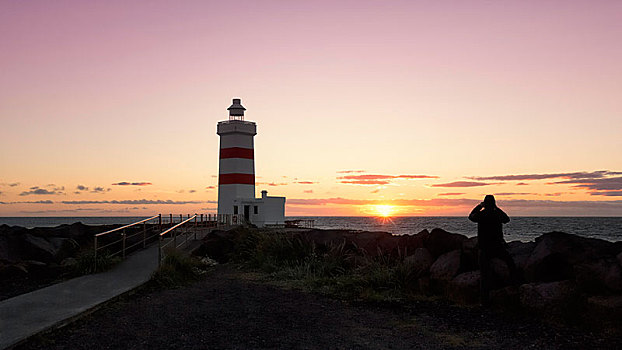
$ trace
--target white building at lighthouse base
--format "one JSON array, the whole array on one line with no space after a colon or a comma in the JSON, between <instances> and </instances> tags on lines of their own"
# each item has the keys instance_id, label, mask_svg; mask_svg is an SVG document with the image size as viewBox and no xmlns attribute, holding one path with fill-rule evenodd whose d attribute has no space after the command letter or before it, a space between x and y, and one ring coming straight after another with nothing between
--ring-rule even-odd
<instances>
[{"instance_id":1,"label":"white building at lighthouse base","mask_svg":"<svg viewBox=\"0 0 622 350\"><path fill-rule=\"evenodd\" d=\"M247 222L255 225L259 227L272 226L280 226L285 224L285 218L284 214L286 197L267 196L267 191L263 190L261 198L239 198L233 199L234 213L240 215Z\"/></svg>"}]
</instances>

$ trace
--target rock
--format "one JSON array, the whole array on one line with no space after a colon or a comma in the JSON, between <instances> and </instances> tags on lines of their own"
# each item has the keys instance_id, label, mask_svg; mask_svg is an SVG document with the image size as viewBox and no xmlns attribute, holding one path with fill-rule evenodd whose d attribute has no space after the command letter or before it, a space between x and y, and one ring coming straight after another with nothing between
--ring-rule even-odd
<instances>
[{"instance_id":1,"label":"rock","mask_svg":"<svg viewBox=\"0 0 622 350\"><path fill-rule=\"evenodd\" d=\"M533 283L521 285L519 290L520 298L520 302L522 306L529 310L541 312L546 312L551 311L556 312L563 311L567 312L577 308L579 303L579 296L577 292L576 287L573 281L568 280L564 281L559 281L544 283Z\"/></svg>"},{"instance_id":2,"label":"rock","mask_svg":"<svg viewBox=\"0 0 622 350\"><path fill-rule=\"evenodd\" d=\"M576 280L581 290L591 293L600 294L607 291L614 292L618 292L622 291L622 267L613 259L600 259L595 261L589 261L584 263L578 264L574 266L574 272L576 276Z\"/></svg>"},{"instance_id":3,"label":"rock","mask_svg":"<svg viewBox=\"0 0 622 350\"><path fill-rule=\"evenodd\" d=\"M519 288L515 286L508 286L506 287L492 290L489 294L490 303L494 306L505 309L518 309L520 305L520 299Z\"/></svg>"},{"instance_id":4,"label":"rock","mask_svg":"<svg viewBox=\"0 0 622 350\"><path fill-rule=\"evenodd\" d=\"M413 270L417 271L419 275L424 275L428 274L433 261L432 255L430 254L426 248L417 248L414 252L414 254L409 256L404 259L404 263L408 264Z\"/></svg>"},{"instance_id":5,"label":"rock","mask_svg":"<svg viewBox=\"0 0 622 350\"><path fill-rule=\"evenodd\" d=\"M429 236L429 232L427 230L423 230L415 235L407 235L395 236L398 241L398 245L402 250L404 252L404 256L409 256L414 254L417 249L424 247L425 242Z\"/></svg>"},{"instance_id":6,"label":"rock","mask_svg":"<svg viewBox=\"0 0 622 350\"><path fill-rule=\"evenodd\" d=\"M506 286L511 284L510 277L510 271L508 265L502 260L498 258L492 258L491 261L491 268L493 276L493 285L502 286Z\"/></svg>"},{"instance_id":7,"label":"rock","mask_svg":"<svg viewBox=\"0 0 622 350\"><path fill-rule=\"evenodd\" d=\"M620 253L616 256L616 257L619 265L622 266L622 252Z\"/></svg>"},{"instance_id":8,"label":"rock","mask_svg":"<svg viewBox=\"0 0 622 350\"><path fill-rule=\"evenodd\" d=\"M45 275L48 270L48 265L45 263L40 261L32 260L28 260L22 262L26 267L27 271L31 274L38 275Z\"/></svg>"},{"instance_id":9,"label":"rock","mask_svg":"<svg viewBox=\"0 0 622 350\"><path fill-rule=\"evenodd\" d=\"M195 250L194 254L201 256L208 256L220 262L227 262L233 252L235 247L233 237L234 232L229 231L213 230L203 239L203 243L199 249Z\"/></svg>"},{"instance_id":10,"label":"rock","mask_svg":"<svg viewBox=\"0 0 622 350\"><path fill-rule=\"evenodd\" d=\"M478 237L471 237L464 241L462 247L462 269L465 271L471 271L479 269L479 260Z\"/></svg>"},{"instance_id":11,"label":"rock","mask_svg":"<svg viewBox=\"0 0 622 350\"><path fill-rule=\"evenodd\" d=\"M32 260L47 262L51 262L55 260L55 257L58 251L53 244L48 241L44 238L31 235L32 234L27 234L23 236L24 255Z\"/></svg>"},{"instance_id":12,"label":"rock","mask_svg":"<svg viewBox=\"0 0 622 350\"><path fill-rule=\"evenodd\" d=\"M68 257L72 257L76 255L80 250L80 246L75 240L71 238L56 237L52 237L48 239L57 251L55 257L56 261L60 261Z\"/></svg>"},{"instance_id":13,"label":"rock","mask_svg":"<svg viewBox=\"0 0 622 350\"><path fill-rule=\"evenodd\" d=\"M13 264L11 265L7 265L0 268L0 277L3 281L8 280L22 278L28 275L28 271L26 267L22 264Z\"/></svg>"},{"instance_id":14,"label":"rock","mask_svg":"<svg viewBox=\"0 0 622 350\"><path fill-rule=\"evenodd\" d=\"M419 292L426 295L431 295L431 289L430 280L429 276L423 276L425 277L421 277L417 280L417 284Z\"/></svg>"},{"instance_id":15,"label":"rock","mask_svg":"<svg viewBox=\"0 0 622 350\"><path fill-rule=\"evenodd\" d=\"M530 242L512 241L507 244L507 249L515 263L517 267L520 271L524 271L525 266L532 252L536 246L536 242Z\"/></svg>"},{"instance_id":16,"label":"rock","mask_svg":"<svg viewBox=\"0 0 622 350\"><path fill-rule=\"evenodd\" d=\"M461 255L460 250L456 250L449 252L442 255L434 262L430 268L430 273L431 285L433 289L439 292L444 292L446 289L450 281L457 275L460 270Z\"/></svg>"},{"instance_id":17,"label":"rock","mask_svg":"<svg viewBox=\"0 0 622 350\"><path fill-rule=\"evenodd\" d=\"M457 303L464 304L474 304L479 302L480 278L480 271L470 271L458 275L449 283L448 290L448 295L449 299Z\"/></svg>"},{"instance_id":18,"label":"rock","mask_svg":"<svg viewBox=\"0 0 622 350\"><path fill-rule=\"evenodd\" d=\"M463 244L468 238L463 235L450 233L438 228L434 228L431 232L425 243L425 246L434 258L441 256L441 255L454 250L458 250L462 248Z\"/></svg>"},{"instance_id":19,"label":"rock","mask_svg":"<svg viewBox=\"0 0 622 350\"><path fill-rule=\"evenodd\" d=\"M536 282L543 281L556 281L574 278L573 265L591 260L595 260L605 257L612 257L616 252L617 247L613 243L598 239L581 237L574 235L558 232L552 232L542 235L536 239L536 246L530 255L524 266L525 276L528 281Z\"/></svg>"},{"instance_id":20,"label":"rock","mask_svg":"<svg viewBox=\"0 0 622 350\"><path fill-rule=\"evenodd\" d=\"M593 321L594 324L602 325L603 321L614 322L619 325L622 320L622 295L615 295L613 296L592 296L587 299L587 306L588 314Z\"/></svg>"},{"instance_id":21,"label":"rock","mask_svg":"<svg viewBox=\"0 0 622 350\"><path fill-rule=\"evenodd\" d=\"M60 264L61 266L66 267L72 267L76 265L78 263L76 259L72 257L68 257L68 258L63 259Z\"/></svg>"}]
</instances>

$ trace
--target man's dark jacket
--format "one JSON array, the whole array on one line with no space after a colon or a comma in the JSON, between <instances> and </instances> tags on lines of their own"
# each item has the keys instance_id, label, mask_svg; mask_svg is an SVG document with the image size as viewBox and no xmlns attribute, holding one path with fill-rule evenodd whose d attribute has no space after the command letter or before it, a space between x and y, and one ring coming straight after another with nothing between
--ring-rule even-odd
<instances>
[{"instance_id":1,"label":"man's dark jacket","mask_svg":"<svg viewBox=\"0 0 622 350\"><path fill-rule=\"evenodd\" d=\"M492 209L484 208L482 211L481 206L476 206L469 215L469 220L478 223L478 243L481 249L493 249L502 245L506 242L503 239L502 225L511 221L507 214L497 207Z\"/></svg>"}]
</instances>

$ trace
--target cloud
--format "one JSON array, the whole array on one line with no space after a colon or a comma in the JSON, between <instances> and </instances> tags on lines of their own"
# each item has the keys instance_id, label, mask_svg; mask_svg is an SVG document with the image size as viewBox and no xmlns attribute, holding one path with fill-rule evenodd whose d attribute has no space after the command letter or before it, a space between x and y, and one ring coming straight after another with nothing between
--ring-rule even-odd
<instances>
[{"instance_id":1,"label":"cloud","mask_svg":"<svg viewBox=\"0 0 622 350\"><path fill-rule=\"evenodd\" d=\"M439 193L438 196L454 196L463 195L466 193L454 192L448 192L446 193Z\"/></svg>"},{"instance_id":2,"label":"cloud","mask_svg":"<svg viewBox=\"0 0 622 350\"><path fill-rule=\"evenodd\" d=\"M499 184L497 183L487 183L483 182L465 181L457 181L453 182L440 184L434 184L430 186L435 187L471 187L486 186L495 184Z\"/></svg>"},{"instance_id":3,"label":"cloud","mask_svg":"<svg viewBox=\"0 0 622 350\"><path fill-rule=\"evenodd\" d=\"M528 185L528 184L524 182L521 182L514 185L520 186L523 186Z\"/></svg>"},{"instance_id":4,"label":"cloud","mask_svg":"<svg viewBox=\"0 0 622 350\"><path fill-rule=\"evenodd\" d=\"M622 190L622 177L608 177L610 178L588 179L576 179L561 181L554 182L554 184L573 184L575 188L581 188L598 191L611 191Z\"/></svg>"},{"instance_id":5,"label":"cloud","mask_svg":"<svg viewBox=\"0 0 622 350\"><path fill-rule=\"evenodd\" d=\"M454 206L475 205L481 202L481 200L471 199L388 199L375 199L371 200L363 199L350 199L338 197L333 198L315 199L287 199L287 204L290 205L313 206L321 206L330 204L337 205L374 205L383 204L409 206Z\"/></svg>"},{"instance_id":6,"label":"cloud","mask_svg":"<svg viewBox=\"0 0 622 350\"><path fill-rule=\"evenodd\" d=\"M362 173L366 171L363 170L344 170L340 171L338 171L336 172L340 174L357 173Z\"/></svg>"},{"instance_id":7,"label":"cloud","mask_svg":"<svg viewBox=\"0 0 622 350\"><path fill-rule=\"evenodd\" d=\"M216 186L208 186L206 187L205 188L205 189L210 190L212 190L216 188Z\"/></svg>"},{"instance_id":8,"label":"cloud","mask_svg":"<svg viewBox=\"0 0 622 350\"><path fill-rule=\"evenodd\" d=\"M87 191L88 189L89 188L83 185L78 185L76 188L77 190L82 191Z\"/></svg>"},{"instance_id":9,"label":"cloud","mask_svg":"<svg viewBox=\"0 0 622 350\"><path fill-rule=\"evenodd\" d=\"M217 203L217 201L184 201L162 200L153 200L142 199L138 200L104 200L100 201L94 200L63 201L60 203L73 205L80 204L115 204L138 205L144 205L165 204L169 205L192 204L213 203Z\"/></svg>"},{"instance_id":10,"label":"cloud","mask_svg":"<svg viewBox=\"0 0 622 350\"><path fill-rule=\"evenodd\" d=\"M368 185L386 185L390 183L390 181L388 180L342 180L344 181L340 181L340 183L347 184Z\"/></svg>"},{"instance_id":11,"label":"cloud","mask_svg":"<svg viewBox=\"0 0 622 350\"><path fill-rule=\"evenodd\" d=\"M394 179L417 179L438 178L437 176L423 175L395 175L373 174L364 174L362 175L349 175L337 177L340 183L348 184L367 185L385 185L390 183Z\"/></svg>"},{"instance_id":12,"label":"cloud","mask_svg":"<svg viewBox=\"0 0 622 350\"><path fill-rule=\"evenodd\" d=\"M370 192L371 193L377 193L381 190L378 189L376 189Z\"/></svg>"},{"instance_id":13,"label":"cloud","mask_svg":"<svg viewBox=\"0 0 622 350\"><path fill-rule=\"evenodd\" d=\"M314 191L312 190L305 190L302 192L307 193L314 193Z\"/></svg>"},{"instance_id":14,"label":"cloud","mask_svg":"<svg viewBox=\"0 0 622 350\"><path fill-rule=\"evenodd\" d=\"M193 189L192 189L187 192L191 193L195 193L197 191Z\"/></svg>"},{"instance_id":15,"label":"cloud","mask_svg":"<svg viewBox=\"0 0 622 350\"><path fill-rule=\"evenodd\" d=\"M526 193L508 192L503 192L501 193L494 193L495 196L506 196L523 195L534 195L534 193Z\"/></svg>"},{"instance_id":16,"label":"cloud","mask_svg":"<svg viewBox=\"0 0 622 350\"><path fill-rule=\"evenodd\" d=\"M32 187L30 191L24 191L18 195L21 195L19 196L36 195L51 195L60 194L60 193L54 190L50 191L49 190L36 187Z\"/></svg>"},{"instance_id":17,"label":"cloud","mask_svg":"<svg viewBox=\"0 0 622 350\"><path fill-rule=\"evenodd\" d=\"M111 188L104 189L103 187L95 187L89 192L94 193L102 193L111 191Z\"/></svg>"},{"instance_id":18,"label":"cloud","mask_svg":"<svg viewBox=\"0 0 622 350\"><path fill-rule=\"evenodd\" d=\"M39 201L22 201L4 202L0 202L0 204L6 204L4 205L11 204L54 204L54 202L50 200L41 200Z\"/></svg>"},{"instance_id":19,"label":"cloud","mask_svg":"<svg viewBox=\"0 0 622 350\"><path fill-rule=\"evenodd\" d=\"M257 182L256 185L260 185L275 186L283 186L288 185L288 183L284 183L266 182Z\"/></svg>"},{"instance_id":20,"label":"cloud","mask_svg":"<svg viewBox=\"0 0 622 350\"><path fill-rule=\"evenodd\" d=\"M483 177L466 177L475 180L489 180L510 181L517 180L515 181L530 180L538 180L559 178L574 179L595 179L602 178L614 175L620 175L622 172L614 172L606 170L598 171L588 172L584 171L580 172L556 173L540 174L503 175Z\"/></svg>"},{"instance_id":21,"label":"cloud","mask_svg":"<svg viewBox=\"0 0 622 350\"><path fill-rule=\"evenodd\" d=\"M315 184L319 182L307 181L297 181L294 183L306 185Z\"/></svg>"},{"instance_id":22,"label":"cloud","mask_svg":"<svg viewBox=\"0 0 622 350\"><path fill-rule=\"evenodd\" d=\"M622 196L622 190L619 190L615 191L608 191L594 192L590 193L591 195L608 196Z\"/></svg>"},{"instance_id":23,"label":"cloud","mask_svg":"<svg viewBox=\"0 0 622 350\"><path fill-rule=\"evenodd\" d=\"M7 185L11 187L15 187L21 184L18 182L15 183L10 183Z\"/></svg>"},{"instance_id":24,"label":"cloud","mask_svg":"<svg viewBox=\"0 0 622 350\"><path fill-rule=\"evenodd\" d=\"M111 185L124 186L145 186L152 185L152 183L150 182L125 182L125 181L123 182L114 183Z\"/></svg>"}]
</instances>

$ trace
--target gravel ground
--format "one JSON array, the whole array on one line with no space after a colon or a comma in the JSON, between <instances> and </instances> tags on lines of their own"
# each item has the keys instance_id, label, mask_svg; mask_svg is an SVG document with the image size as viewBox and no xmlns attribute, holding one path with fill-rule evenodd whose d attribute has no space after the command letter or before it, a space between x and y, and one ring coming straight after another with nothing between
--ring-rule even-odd
<instances>
[{"instance_id":1,"label":"gravel ground","mask_svg":"<svg viewBox=\"0 0 622 350\"><path fill-rule=\"evenodd\" d=\"M38 336L19 346L18 349L241 349L271 348L298 349L486 349L621 349L622 343L618 338L601 336L564 327L554 327L526 318L509 318L485 309L458 307L439 302L424 301L392 306L344 302L297 290L287 289L250 279L244 274L226 265L220 265L199 282L183 288L163 291L146 288L107 305L98 311L54 332Z\"/></svg>"}]
</instances>

